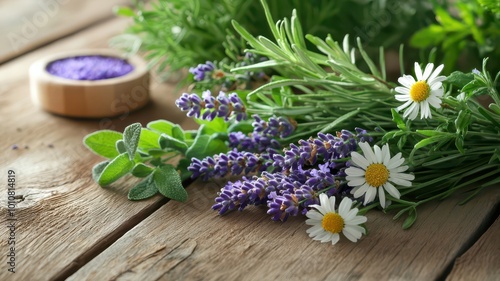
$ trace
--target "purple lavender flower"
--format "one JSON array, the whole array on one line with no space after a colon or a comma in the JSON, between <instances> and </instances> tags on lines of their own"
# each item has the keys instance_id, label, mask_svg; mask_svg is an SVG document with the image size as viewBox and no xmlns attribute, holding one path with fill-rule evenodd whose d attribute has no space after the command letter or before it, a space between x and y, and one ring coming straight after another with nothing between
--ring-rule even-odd
<instances>
[{"instance_id":1,"label":"purple lavender flower","mask_svg":"<svg viewBox=\"0 0 500 281\"><path fill-rule=\"evenodd\" d=\"M191 94L183 93L180 98L176 100L176 106L182 110L183 111L188 111L187 116L199 118L201 113L201 110L204 106L203 102L198 95L194 94Z\"/></svg>"},{"instance_id":2,"label":"purple lavender flower","mask_svg":"<svg viewBox=\"0 0 500 281\"><path fill-rule=\"evenodd\" d=\"M212 157L207 157L201 160L194 158L192 158L190 166L186 169L192 173L192 178L202 177L203 180L207 180L211 178L215 178L224 177L228 175L242 175L240 174L248 175L248 174L261 172L266 170L271 166L272 162L270 154L274 153L274 151L261 154L255 154L248 152L239 152L234 150L225 154L221 153Z\"/></svg>"},{"instance_id":3,"label":"purple lavender flower","mask_svg":"<svg viewBox=\"0 0 500 281\"><path fill-rule=\"evenodd\" d=\"M243 103L236 93L231 93L228 97L225 92L220 91L217 97L212 96L211 92L208 90L202 93L202 99L196 94L188 94L186 93L182 94L180 98L176 100L177 107L183 111L188 111L188 116L191 117L201 118L203 120L212 120L217 117L223 117L227 122L233 115L237 121L241 121L247 118L246 109ZM200 113L204 109L203 115Z\"/></svg>"},{"instance_id":4,"label":"purple lavender flower","mask_svg":"<svg viewBox=\"0 0 500 281\"><path fill-rule=\"evenodd\" d=\"M359 129L359 134L355 135L349 131L343 130L335 136L328 134L318 133L317 138L311 138L307 140L299 140L299 146L291 143L289 149L284 150L284 155L274 155L274 166L278 166L285 170L287 169L296 170L300 167L305 165L312 166L318 161L318 155L322 157L324 162L330 164L330 168L341 168L342 163L336 163L336 160L349 157L351 152L357 150L357 142L360 138L357 136L361 136L365 140L373 140L368 136L366 135L366 131Z\"/></svg>"},{"instance_id":5,"label":"purple lavender flower","mask_svg":"<svg viewBox=\"0 0 500 281\"><path fill-rule=\"evenodd\" d=\"M204 64L198 64L198 66L196 67L191 67L189 70L189 72L193 74L196 81L203 81L211 72L215 70L215 66L213 62L208 61Z\"/></svg>"},{"instance_id":6,"label":"purple lavender flower","mask_svg":"<svg viewBox=\"0 0 500 281\"><path fill-rule=\"evenodd\" d=\"M255 121L251 124L254 126L256 132L261 132L266 135L273 137L279 136L281 138L285 138L289 136L295 129L293 125L286 118L282 117L278 117L274 116L269 118L268 122L264 121L259 115L255 114L253 116Z\"/></svg>"}]
</instances>

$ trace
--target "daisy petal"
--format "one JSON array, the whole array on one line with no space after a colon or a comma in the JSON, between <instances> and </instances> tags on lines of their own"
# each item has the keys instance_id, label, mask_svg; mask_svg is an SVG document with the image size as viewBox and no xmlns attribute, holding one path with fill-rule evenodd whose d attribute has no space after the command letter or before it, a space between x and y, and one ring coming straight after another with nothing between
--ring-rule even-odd
<instances>
[{"instance_id":1,"label":"daisy petal","mask_svg":"<svg viewBox=\"0 0 500 281\"><path fill-rule=\"evenodd\" d=\"M420 66L416 61L414 67L414 68L417 80L418 81L424 80L423 79L422 71Z\"/></svg>"},{"instance_id":2,"label":"daisy petal","mask_svg":"<svg viewBox=\"0 0 500 281\"><path fill-rule=\"evenodd\" d=\"M339 206L339 213L341 216L348 213L352 205L352 200L350 198L346 197L343 198Z\"/></svg>"},{"instance_id":3,"label":"daisy petal","mask_svg":"<svg viewBox=\"0 0 500 281\"><path fill-rule=\"evenodd\" d=\"M422 80L427 80L431 74L434 67L434 64L432 63L428 63L425 68L423 75Z\"/></svg>"},{"instance_id":4,"label":"daisy petal","mask_svg":"<svg viewBox=\"0 0 500 281\"><path fill-rule=\"evenodd\" d=\"M376 158L374 153L370 146L367 142L360 142L359 145L363 152L363 154L366 159L370 164L375 163L376 163Z\"/></svg>"},{"instance_id":5,"label":"daisy petal","mask_svg":"<svg viewBox=\"0 0 500 281\"><path fill-rule=\"evenodd\" d=\"M385 193L383 188L378 188L378 192L380 205L381 205L383 209L384 208L386 207Z\"/></svg>"},{"instance_id":6,"label":"daisy petal","mask_svg":"<svg viewBox=\"0 0 500 281\"><path fill-rule=\"evenodd\" d=\"M367 221L367 217L363 216L355 216L354 218L350 220L345 222L347 226L348 225L356 225L364 223Z\"/></svg>"},{"instance_id":7,"label":"daisy petal","mask_svg":"<svg viewBox=\"0 0 500 281\"><path fill-rule=\"evenodd\" d=\"M354 164L363 169L366 169L370 163L367 160L367 159L360 154L356 152L352 152L351 155L351 159Z\"/></svg>"},{"instance_id":8,"label":"daisy petal","mask_svg":"<svg viewBox=\"0 0 500 281\"><path fill-rule=\"evenodd\" d=\"M409 99L407 102L402 105L401 105L396 108L396 112L397 110L398 112L402 110L403 109L407 108L409 106L413 103L413 101Z\"/></svg>"},{"instance_id":9,"label":"daisy petal","mask_svg":"<svg viewBox=\"0 0 500 281\"><path fill-rule=\"evenodd\" d=\"M334 245L340 240L340 236L337 234L333 234L331 238L332 245Z\"/></svg>"},{"instance_id":10,"label":"daisy petal","mask_svg":"<svg viewBox=\"0 0 500 281\"><path fill-rule=\"evenodd\" d=\"M387 166L390 160L390 156L389 145L387 144L385 144L382 148L383 161L382 163L386 166Z\"/></svg>"},{"instance_id":11,"label":"daisy petal","mask_svg":"<svg viewBox=\"0 0 500 281\"><path fill-rule=\"evenodd\" d=\"M406 87L403 87L399 86L395 88L395 91L402 94L409 95L410 93L410 89Z\"/></svg>"},{"instance_id":12,"label":"daisy petal","mask_svg":"<svg viewBox=\"0 0 500 281\"><path fill-rule=\"evenodd\" d=\"M398 82L402 85L408 88L412 88L410 87L416 82L414 78L410 75L403 75L403 77L398 78Z\"/></svg>"},{"instance_id":13,"label":"daisy petal","mask_svg":"<svg viewBox=\"0 0 500 281\"><path fill-rule=\"evenodd\" d=\"M392 197L400 199L400 193L390 182L386 182L383 186L384 186L384 188Z\"/></svg>"},{"instance_id":14,"label":"daisy petal","mask_svg":"<svg viewBox=\"0 0 500 281\"><path fill-rule=\"evenodd\" d=\"M428 79L428 82L431 83L432 83L432 80L438 76L443 69L444 67L444 65L442 64L438 66L431 75Z\"/></svg>"},{"instance_id":15,"label":"daisy petal","mask_svg":"<svg viewBox=\"0 0 500 281\"><path fill-rule=\"evenodd\" d=\"M374 163L382 163L383 159L382 161L382 152L380 148L376 145L374 145L374 151L376 162Z\"/></svg>"},{"instance_id":16,"label":"daisy petal","mask_svg":"<svg viewBox=\"0 0 500 281\"><path fill-rule=\"evenodd\" d=\"M351 166L345 170L345 173L349 176L364 176L365 172L365 171L359 168Z\"/></svg>"}]
</instances>

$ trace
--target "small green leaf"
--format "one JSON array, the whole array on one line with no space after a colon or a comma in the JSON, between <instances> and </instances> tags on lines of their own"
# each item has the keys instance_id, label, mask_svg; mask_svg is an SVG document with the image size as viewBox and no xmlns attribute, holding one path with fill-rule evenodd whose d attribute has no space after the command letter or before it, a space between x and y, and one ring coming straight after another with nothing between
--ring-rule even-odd
<instances>
[{"instance_id":1,"label":"small green leaf","mask_svg":"<svg viewBox=\"0 0 500 281\"><path fill-rule=\"evenodd\" d=\"M152 176L150 176L139 183L130 190L128 194L128 199L131 200L136 201L146 199L151 197L157 194L158 193L158 189Z\"/></svg>"},{"instance_id":2,"label":"small green leaf","mask_svg":"<svg viewBox=\"0 0 500 281\"><path fill-rule=\"evenodd\" d=\"M118 132L109 130L102 130L90 134L85 137L83 141L87 148L95 153L95 154L111 159L119 155L117 151L115 146L117 141L122 139L122 134Z\"/></svg>"},{"instance_id":3,"label":"small green leaf","mask_svg":"<svg viewBox=\"0 0 500 281\"><path fill-rule=\"evenodd\" d=\"M186 191L182 185L181 179L178 173L173 166L169 165L165 165L156 169L153 175L156 185L160 193L166 197L178 201L183 202L187 201L188 195Z\"/></svg>"},{"instance_id":4,"label":"small green leaf","mask_svg":"<svg viewBox=\"0 0 500 281\"><path fill-rule=\"evenodd\" d=\"M494 103L491 103L489 106L490 109L498 115L500 115L500 106Z\"/></svg>"},{"instance_id":5,"label":"small green leaf","mask_svg":"<svg viewBox=\"0 0 500 281\"><path fill-rule=\"evenodd\" d=\"M135 15L133 10L129 7L123 6L115 6L113 9L113 11L116 15L128 17L132 17Z\"/></svg>"},{"instance_id":6,"label":"small green leaf","mask_svg":"<svg viewBox=\"0 0 500 281\"><path fill-rule=\"evenodd\" d=\"M441 136L433 136L435 137L430 137L422 140L417 143L414 147L415 149L419 149L429 145L436 142L442 141L444 138Z\"/></svg>"},{"instance_id":7,"label":"small green leaf","mask_svg":"<svg viewBox=\"0 0 500 281\"><path fill-rule=\"evenodd\" d=\"M425 136L432 137L432 136L436 136L440 134L441 134L441 132L433 130L416 130L416 132Z\"/></svg>"},{"instance_id":8,"label":"small green leaf","mask_svg":"<svg viewBox=\"0 0 500 281\"><path fill-rule=\"evenodd\" d=\"M134 162L129 159L128 153L122 153L111 161L104 169L101 174L98 180L99 185L106 186L114 182L123 176L130 172L130 171L134 166Z\"/></svg>"},{"instance_id":9,"label":"small green leaf","mask_svg":"<svg viewBox=\"0 0 500 281\"><path fill-rule=\"evenodd\" d=\"M455 120L456 132L458 134L462 134L464 135L468 132L468 128L472 120L472 116L470 111L468 110L461 110L458 115L457 119Z\"/></svg>"},{"instance_id":10,"label":"small green leaf","mask_svg":"<svg viewBox=\"0 0 500 281\"><path fill-rule=\"evenodd\" d=\"M152 131L144 128L141 131L140 139L139 142L138 147L141 151L146 152L151 149L158 149L160 148L159 141L161 134Z\"/></svg>"},{"instance_id":11,"label":"small green leaf","mask_svg":"<svg viewBox=\"0 0 500 281\"><path fill-rule=\"evenodd\" d=\"M109 163L109 161L105 161L100 163L99 163L94 166L92 170L92 177L96 183L97 181L98 183L99 178L101 175L103 171Z\"/></svg>"},{"instance_id":12,"label":"small green leaf","mask_svg":"<svg viewBox=\"0 0 500 281\"><path fill-rule=\"evenodd\" d=\"M472 81L474 80L474 75L471 73L464 73L459 71L455 71L448 76L446 80L448 82L459 89L461 89L466 85Z\"/></svg>"},{"instance_id":13,"label":"small green leaf","mask_svg":"<svg viewBox=\"0 0 500 281\"><path fill-rule=\"evenodd\" d=\"M126 152L127 152L126 146L123 140L118 140L116 143L116 149L120 154Z\"/></svg>"},{"instance_id":14,"label":"small green leaf","mask_svg":"<svg viewBox=\"0 0 500 281\"><path fill-rule=\"evenodd\" d=\"M409 228L413 225L417 218L417 213L415 208L411 208L413 209L410 209L408 217L407 217L403 223L402 229L407 229Z\"/></svg>"},{"instance_id":15,"label":"small green leaf","mask_svg":"<svg viewBox=\"0 0 500 281\"><path fill-rule=\"evenodd\" d=\"M200 124L201 125L198 131L209 135L215 133L223 132L227 132L228 124L224 119L220 117L217 117L211 121L196 119L196 122Z\"/></svg>"},{"instance_id":16,"label":"small green leaf","mask_svg":"<svg viewBox=\"0 0 500 281\"><path fill-rule=\"evenodd\" d=\"M182 153L185 153L188 148L187 144L171 136L164 134L162 134L159 139L159 144L162 150L163 149L170 149L178 151Z\"/></svg>"},{"instance_id":17,"label":"small green leaf","mask_svg":"<svg viewBox=\"0 0 500 281\"><path fill-rule=\"evenodd\" d=\"M194 158L201 159L205 157L206 153L205 153L210 137L207 135L203 134L199 134L195 139L192 145L187 149L186 154L185 154L188 159Z\"/></svg>"},{"instance_id":18,"label":"small green leaf","mask_svg":"<svg viewBox=\"0 0 500 281\"><path fill-rule=\"evenodd\" d=\"M180 126L179 125L175 125L172 129L172 133L171 136L176 139L182 142L184 142L184 132Z\"/></svg>"},{"instance_id":19,"label":"small green leaf","mask_svg":"<svg viewBox=\"0 0 500 281\"><path fill-rule=\"evenodd\" d=\"M131 172L135 177L139 177L140 178L146 177L151 174L154 170L155 169L142 163L137 163L134 167Z\"/></svg>"},{"instance_id":20,"label":"small green leaf","mask_svg":"<svg viewBox=\"0 0 500 281\"><path fill-rule=\"evenodd\" d=\"M123 134L123 139L130 159L133 160L137 149L141 134L142 125L139 123L135 123L126 127Z\"/></svg>"},{"instance_id":21,"label":"small green leaf","mask_svg":"<svg viewBox=\"0 0 500 281\"><path fill-rule=\"evenodd\" d=\"M402 130L406 130L407 128L405 123L403 119L399 113L398 113L395 108L391 109L392 117L393 117L393 121L396 123L398 128Z\"/></svg>"},{"instance_id":22,"label":"small green leaf","mask_svg":"<svg viewBox=\"0 0 500 281\"><path fill-rule=\"evenodd\" d=\"M455 145L457 149L458 149L461 154L465 154L465 151L463 145L464 147L464 139L462 135L457 135L456 139L455 140Z\"/></svg>"},{"instance_id":23,"label":"small green leaf","mask_svg":"<svg viewBox=\"0 0 500 281\"><path fill-rule=\"evenodd\" d=\"M410 39L410 46L418 48L425 48L431 46L435 46L442 42L446 36L446 32L442 26L433 24L427 27L420 30L414 34Z\"/></svg>"},{"instance_id":24,"label":"small green leaf","mask_svg":"<svg viewBox=\"0 0 500 281\"><path fill-rule=\"evenodd\" d=\"M406 144L407 140L407 135L402 135L399 140L397 144L398 148L402 151L405 144Z\"/></svg>"},{"instance_id":25,"label":"small green leaf","mask_svg":"<svg viewBox=\"0 0 500 281\"><path fill-rule=\"evenodd\" d=\"M153 121L147 124L147 128L151 129L153 131L160 133L164 133L168 135L172 135L172 128L177 125L169 121L165 120L155 120L157 121Z\"/></svg>"},{"instance_id":26,"label":"small green leaf","mask_svg":"<svg viewBox=\"0 0 500 281\"><path fill-rule=\"evenodd\" d=\"M245 122L241 122L233 123L228 129L228 133L235 132L242 132L243 134L247 134L253 132L253 127L251 123L247 121Z\"/></svg>"}]
</instances>

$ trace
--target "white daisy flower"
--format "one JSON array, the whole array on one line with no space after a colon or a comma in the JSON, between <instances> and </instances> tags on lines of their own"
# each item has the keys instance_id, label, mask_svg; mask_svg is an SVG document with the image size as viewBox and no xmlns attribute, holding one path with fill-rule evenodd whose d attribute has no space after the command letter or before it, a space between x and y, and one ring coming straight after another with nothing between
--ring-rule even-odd
<instances>
[{"instance_id":1,"label":"white daisy flower","mask_svg":"<svg viewBox=\"0 0 500 281\"><path fill-rule=\"evenodd\" d=\"M444 91L441 83L447 78L444 76L438 76L445 65L439 65L433 72L434 64L431 63L427 64L423 73L418 63L415 63L415 72L417 81L410 75L404 75L398 79L398 82L403 85L403 87L399 86L395 88L396 93L395 98L399 101L405 102L402 106L397 107L397 111L407 108L404 113L403 117L413 120L417 117L419 110L421 119L428 118L432 118L430 107L429 104L435 108L440 108L441 101Z\"/></svg>"},{"instance_id":2,"label":"white daisy flower","mask_svg":"<svg viewBox=\"0 0 500 281\"><path fill-rule=\"evenodd\" d=\"M335 197L333 196L329 198L326 194L319 194L320 205L311 205L309 206L318 210L309 210L306 214L307 217L306 224L313 226L306 231L313 240L321 241L322 243L331 241L332 244L336 244L340 240L339 233L342 232L345 237L351 241L354 242L361 238L362 234L366 234L365 229L358 225L366 222L367 218L364 216L358 216L358 209L356 208L351 209L353 201L349 198L345 197L341 202L339 206L338 213L335 210Z\"/></svg>"},{"instance_id":3,"label":"white daisy flower","mask_svg":"<svg viewBox=\"0 0 500 281\"><path fill-rule=\"evenodd\" d=\"M402 166L405 159L401 157L401 152L391 158L388 143L381 148L375 145L373 150L367 142L360 142L359 145L363 152L364 156L356 152L351 152L351 166L345 170L347 177L348 185L354 187L351 192L355 199L365 195L364 204L372 202L378 194L379 200L382 207L386 208L386 200L385 191L393 197L399 199L400 193L393 184L402 187L410 187L415 176L411 174L401 173L408 169L408 166Z\"/></svg>"}]
</instances>

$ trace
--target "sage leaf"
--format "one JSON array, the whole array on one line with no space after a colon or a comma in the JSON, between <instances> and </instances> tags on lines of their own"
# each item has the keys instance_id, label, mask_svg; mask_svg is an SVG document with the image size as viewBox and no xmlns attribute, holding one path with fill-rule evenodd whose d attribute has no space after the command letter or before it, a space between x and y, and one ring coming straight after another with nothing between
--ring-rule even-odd
<instances>
[{"instance_id":1,"label":"sage leaf","mask_svg":"<svg viewBox=\"0 0 500 281\"><path fill-rule=\"evenodd\" d=\"M142 126L140 123L135 123L126 127L123 134L123 138L130 160L133 160L138 146L141 134Z\"/></svg>"},{"instance_id":2,"label":"sage leaf","mask_svg":"<svg viewBox=\"0 0 500 281\"><path fill-rule=\"evenodd\" d=\"M184 142L184 132L180 126L178 125L174 125L176 126L172 127L172 132L171 136L176 139L182 142Z\"/></svg>"},{"instance_id":3,"label":"sage leaf","mask_svg":"<svg viewBox=\"0 0 500 281\"><path fill-rule=\"evenodd\" d=\"M95 182L97 182L106 166L109 164L109 161L104 161L102 162L97 164L93 167L92 172L92 178L93 178Z\"/></svg>"},{"instance_id":4,"label":"sage leaf","mask_svg":"<svg viewBox=\"0 0 500 281\"><path fill-rule=\"evenodd\" d=\"M142 163L137 163L134 167L131 172L133 176L137 177L142 178L149 176L154 170L155 169Z\"/></svg>"},{"instance_id":5,"label":"sage leaf","mask_svg":"<svg viewBox=\"0 0 500 281\"><path fill-rule=\"evenodd\" d=\"M162 134L159 139L159 144L161 149L166 149L170 148L170 149L178 151L182 153L185 153L188 148L187 144L171 136L164 134Z\"/></svg>"},{"instance_id":6,"label":"sage leaf","mask_svg":"<svg viewBox=\"0 0 500 281\"><path fill-rule=\"evenodd\" d=\"M173 166L169 165L165 165L156 169L153 175L154 181L160 193L166 197L178 201L183 202L187 201L188 195L182 184L180 176Z\"/></svg>"},{"instance_id":7,"label":"sage leaf","mask_svg":"<svg viewBox=\"0 0 500 281\"><path fill-rule=\"evenodd\" d=\"M123 176L130 172L130 171L134 166L134 161L130 160L128 153L122 153L111 161L104 169L101 174L98 180L98 184L103 187L108 185L114 182Z\"/></svg>"},{"instance_id":8,"label":"sage leaf","mask_svg":"<svg viewBox=\"0 0 500 281\"><path fill-rule=\"evenodd\" d=\"M153 121L147 124L147 128L148 128L153 131L160 133L164 133L168 135L172 135L172 128L177 125L169 121L165 120L155 120L157 121Z\"/></svg>"},{"instance_id":9,"label":"sage leaf","mask_svg":"<svg viewBox=\"0 0 500 281\"><path fill-rule=\"evenodd\" d=\"M126 146L123 140L118 140L115 145L116 146L116 150L121 154L122 153L127 152Z\"/></svg>"},{"instance_id":10,"label":"sage leaf","mask_svg":"<svg viewBox=\"0 0 500 281\"><path fill-rule=\"evenodd\" d=\"M129 191L128 195L128 199L131 200L135 201L142 200L149 198L157 194L158 193L158 189L152 176L149 176L149 177L140 182Z\"/></svg>"},{"instance_id":11,"label":"sage leaf","mask_svg":"<svg viewBox=\"0 0 500 281\"><path fill-rule=\"evenodd\" d=\"M122 139L122 134L118 132L109 130L100 130L102 131L97 131L86 136L83 141L84 145L90 150L96 154L104 157L110 159L114 158L120 154L116 149L115 145L117 141Z\"/></svg>"},{"instance_id":12,"label":"sage leaf","mask_svg":"<svg viewBox=\"0 0 500 281\"><path fill-rule=\"evenodd\" d=\"M139 142L138 147L140 151L146 152L151 149L156 149L160 148L159 141L158 143L161 134L152 131L144 128L141 130L141 134Z\"/></svg>"}]
</instances>

